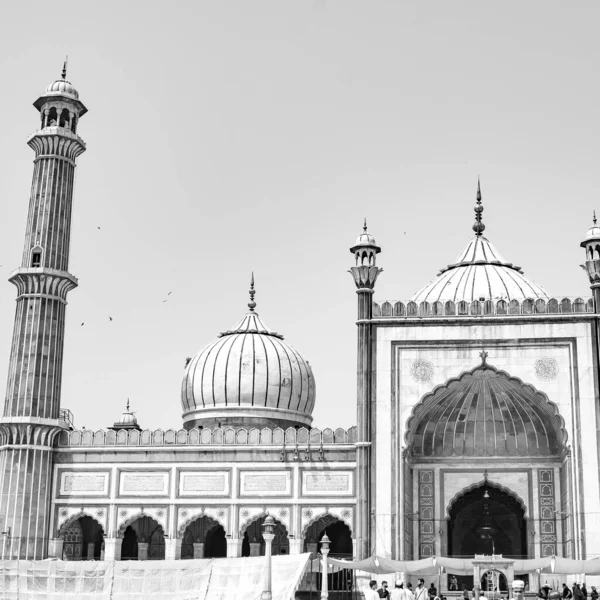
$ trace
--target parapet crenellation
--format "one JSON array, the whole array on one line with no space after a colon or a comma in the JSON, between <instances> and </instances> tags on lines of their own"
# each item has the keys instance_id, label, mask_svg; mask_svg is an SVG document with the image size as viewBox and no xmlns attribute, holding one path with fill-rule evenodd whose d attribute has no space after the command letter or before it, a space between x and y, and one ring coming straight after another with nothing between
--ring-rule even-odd
<instances>
[{"instance_id":1,"label":"parapet crenellation","mask_svg":"<svg viewBox=\"0 0 600 600\"><path fill-rule=\"evenodd\" d=\"M170 446L203 445L221 446L227 445L262 446L294 446L298 444L320 446L327 444L353 444L357 441L356 426L347 429L339 428L334 430L329 428L322 429L290 428L286 430L279 428L248 429L242 428L203 428L172 430L113 430L80 430L62 431L58 441L58 447L135 446Z\"/></svg>"},{"instance_id":2,"label":"parapet crenellation","mask_svg":"<svg viewBox=\"0 0 600 600\"><path fill-rule=\"evenodd\" d=\"M373 302L373 318L390 318L464 317L500 316L504 317L543 314L562 314L595 313L593 297L585 299L578 297L573 299L566 297L561 299L553 298L547 300L541 299L526 299L521 302L514 300L509 301L501 299L496 301L489 300L468 302L464 301L456 302L450 301L423 302L418 304L412 301L406 302Z\"/></svg>"}]
</instances>

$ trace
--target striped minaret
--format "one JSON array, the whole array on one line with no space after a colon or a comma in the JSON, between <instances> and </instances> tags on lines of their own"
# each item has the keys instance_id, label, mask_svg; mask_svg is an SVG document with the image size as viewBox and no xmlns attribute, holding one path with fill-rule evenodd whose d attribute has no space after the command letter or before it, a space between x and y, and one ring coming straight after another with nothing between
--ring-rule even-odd
<instances>
[{"instance_id":1,"label":"striped minaret","mask_svg":"<svg viewBox=\"0 0 600 600\"><path fill-rule=\"evenodd\" d=\"M66 424L61 418L60 405L66 298L68 292L77 286L77 279L68 272L72 203L76 158L85 151L85 144L77 134L78 120L87 110L79 100L79 94L66 78L66 62L61 78L50 85L34 105L41 115L40 129L29 138L28 145L35 151L34 168L22 263L8 278L17 288L16 310L4 411L0 424L0 544L2 559L40 559L46 557L49 532L49 512L54 442Z\"/></svg>"}]
</instances>

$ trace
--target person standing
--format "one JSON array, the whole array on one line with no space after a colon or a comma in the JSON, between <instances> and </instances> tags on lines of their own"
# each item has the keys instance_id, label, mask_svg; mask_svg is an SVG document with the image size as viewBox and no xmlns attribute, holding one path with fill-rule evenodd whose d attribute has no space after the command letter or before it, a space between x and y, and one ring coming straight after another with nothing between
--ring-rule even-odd
<instances>
[{"instance_id":1,"label":"person standing","mask_svg":"<svg viewBox=\"0 0 600 600\"><path fill-rule=\"evenodd\" d=\"M599 594L595 586L592 586L591 588L591 592L590 594L591 600L598 600Z\"/></svg>"},{"instance_id":2,"label":"person standing","mask_svg":"<svg viewBox=\"0 0 600 600\"><path fill-rule=\"evenodd\" d=\"M469 592L465 584L463 584L463 600L470 600L469 593Z\"/></svg>"},{"instance_id":3,"label":"person standing","mask_svg":"<svg viewBox=\"0 0 600 600\"><path fill-rule=\"evenodd\" d=\"M437 590L433 582L430 584L430 588L428 590L428 595L430 599L431 600L433 600L437 595Z\"/></svg>"},{"instance_id":4,"label":"person standing","mask_svg":"<svg viewBox=\"0 0 600 600\"><path fill-rule=\"evenodd\" d=\"M404 600L405 595L405 591L403 587L403 583L399 581L397 581L396 580L394 589L391 591L390 596L390 600Z\"/></svg>"},{"instance_id":5,"label":"person standing","mask_svg":"<svg viewBox=\"0 0 600 600\"><path fill-rule=\"evenodd\" d=\"M364 589L365 600L379 600L379 595L377 591L377 581L372 579L369 583L368 588Z\"/></svg>"},{"instance_id":6,"label":"person standing","mask_svg":"<svg viewBox=\"0 0 600 600\"><path fill-rule=\"evenodd\" d=\"M425 584L424 579L420 578L418 581L417 589L416 587L414 594L414 599L417 600L427 600L428 594L427 596L427 591L425 587Z\"/></svg>"},{"instance_id":7,"label":"person standing","mask_svg":"<svg viewBox=\"0 0 600 600\"><path fill-rule=\"evenodd\" d=\"M563 588L562 592L562 596L563 600L567 600L573 597L573 595L571 591L568 587L566 583L561 584Z\"/></svg>"},{"instance_id":8,"label":"person standing","mask_svg":"<svg viewBox=\"0 0 600 600\"><path fill-rule=\"evenodd\" d=\"M584 582L581 587L581 590L584 600L587 600L588 598L588 593L587 588L585 582Z\"/></svg>"},{"instance_id":9,"label":"person standing","mask_svg":"<svg viewBox=\"0 0 600 600\"><path fill-rule=\"evenodd\" d=\"M479 596L479 600L488 600L483 591L480 591Z\"/></svg>"},{"instance_id":10,"label":"person standing","mask_svg":"<svg viewBox=\"0 0 600 600\"><path fill-rule=\"evenodd\" d=\"M450 584L449 589L451 591L457 591L458 589L458 581L456 576L454 575L453 575L450 580Z\"/></svg>"},{"instance_id":11,"label":"person standing","mask_svg":"<svg viewBox=\"0 0 600 600\"><path fill-rule=\"evenodd\" d=\"M573 594L573 600L583 600L583 596L580 588L578 583L573 583L572 596Z\"/></svg>"},{"instance_id":12,"label":"person standing","mask_svg":"<svg viewBox=\"0 0 600 600\"><path fill-rule=\"evenodd\" d=\"M408 583L405 590L405 600L415 600L414 592L413 591L412 587L412 583L408 582Z\"/></svg>"},{"instance_id":13,"label":"person standing","mask_svg":"<svg viewBox=\"0 0 600 600\"><path fill-rule=\"evenodd\" d=\"M379 598L384 598L389 599L390 595L389 591L388 590L388 585L387 581L382 581L382 586L378 591Z\"/></svg>"}]
</instances>

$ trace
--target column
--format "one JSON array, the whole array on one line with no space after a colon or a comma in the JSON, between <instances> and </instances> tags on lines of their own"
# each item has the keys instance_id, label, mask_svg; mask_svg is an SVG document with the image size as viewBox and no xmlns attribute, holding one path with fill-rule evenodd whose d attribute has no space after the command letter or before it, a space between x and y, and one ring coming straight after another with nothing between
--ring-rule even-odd
<instances>
[{"instance_id":1,"label":"column","mask_svg":"<svg viewBox=\"0 0 600 600\"><path fill-rule=\"evenodd\" d=\"M57 559L62 560L63 556L63 552L64 540L60 538L54 538L49 540L48 547L48 557Z\"/></svg>"},{"instance_id":2,"label":"column","mask_svg":"<svg viewBox=\"0 0 600 600\"><path fill-rule=\"evenodd\" d=\"M87 560L94 560L95 558L95 543L90 541L87 545Z\"/></svg>"},{"instance_id":3,"label":"column","mask_svg":"<svg viewBox=\"0 0 600 600\"><path fill-rule=\"evenodd\" d=\"M260 556L260 546L261 544L257 542L252 542L248 545L250 545L250 556L252 557L256 557Z\"/></svg>"},{"instance_id":4,"label":"column","mask_svg":"<svg viewBox=\"0 0 600 600\"><path fill-rule=\"evenodd\" d=\"M193 555L194 559L203 559L204 557L204 543L193 543Z\"/></svg>"},{"instance_id":5,"label":"column","mask_svg":"<svg viewBox=\"0 0 600 600\"><path fill-rule=\"evenodd\" d=\"M142 561L143 560L148 560L148 548L149 544L146 542L138 542L138 560Z\"/></svg>"},{"instance_id":6,"label":"column","mask_svg":"<svg viewBox=\"0 0 600 600\"><path fill-rule=\"evenodd\" d=\"M104 539L105 550L104 548L104 560L108 561L121 559L121 553L122 539L117 537L118 538L108 538L108 537Z\"/></svg>"},{"instance_id":7,"label":"column","mask_svg":"<svg viewBox=\"0 0 600 600\"><path fill-rule=\"evenodd\" d=\"M242 551L242 538L231 538L227 537L227 557L230 558L241 557Z\"/></svg>"},{"instance_id":8,"label":"column","mask_svg":"<svg viewBox=\"0 0 600 600\"><path fill-rule=\"evenodd\" d=\"M181 560L181 550L182 540L178 538L171 538L165 540L165 560Z\"/></svg>"},{"instance_id":9,"label":"column","mask_svg":"<svg viewBox=\"0 0 600 600\"><path fill-rule=\"evenodd\" d=\"M274 538L274 520L269 514L264 521L263 526L263 538L265 541L265 550L266 570L265 575L264 590L261 596L261 600L272 600L272 575L271 571L272 567L272 559L271 554L272 546L272 542Z\"/></svg>"},{"instance_id":10,"label":"column","mask_svg":"<svg viewBox=\"0 0 600 600\"><path fill-rule=\"evenodd\" d=\"M298 554L302 553L303 541L302 539L292 538L294 539L289 539L290 554ZM316 543L315 546L316 548Z\"/></svg>"}]
</instances>

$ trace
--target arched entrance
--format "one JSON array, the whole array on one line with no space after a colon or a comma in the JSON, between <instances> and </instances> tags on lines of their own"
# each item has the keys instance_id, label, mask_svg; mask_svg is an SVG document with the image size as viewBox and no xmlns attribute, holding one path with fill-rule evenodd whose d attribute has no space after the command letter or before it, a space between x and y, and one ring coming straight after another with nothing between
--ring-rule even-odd
<instances>
[{"instance_id":1,"label":"arched entrance","mask_svg":"<svg viewBox=\"0 0 600 600\"><path fill-rule=\"evenodd\" d=\"M65 524L61 529L59 536L64 540L63 547L63 560L101 560L102 548L104 535L103 528L96 520L91 517L84 515L71 522Z\"/></svg>"},{"instance_id":2,"label":"arched entrance","mask_svg":"<svg viewBox=\"0 0 600 600\"><path fill-rule=\"evenodd\" d=\"M161 525L149 516L141 516L128 525L125 529L122 535L121 560L164 560L165 556L165 549L164 532Z\"/></svg>"},{"instance_id":3,"label":"arched entrance","mask_svg":"<svg viewBox=\"0 0 600 600\"><path fill-rule=\"evenodd\" d=\"M265 515L250 523L244 531L242 546L242 557L257 556L265 556L265 542L262 534L263 528L261 528L267 515ZM272 555L282 555L289 554L289 542L287 530L281 522L275 519L275 528L274 532L275 536L272 543Z\"/></svg>"},{"instance_id":4,"label":"arched entrance","mask_svg":"<svg viewBox=\"0 0 600 600\"><path fill-rule=\"evenodd\" d=\"M222 558L227 556L227 544L225 531L222 525L210 517L205 516L201 516L190 523L185 529L182 536L181 559Z\"/></svg>"},{"instance_id":5,"label":"arched entrance","mask_svg":"<svg viewBox=\"0 0 600 600\"><path fill-rule=\"evenodd\" d=\"M330 555L342 558L352 558L353 554L353 549L352 534L348 525L339 519L331 515L327 514L322 516L307 528L304 541L304 551L319 554L321 547L321 539L326 534L330 541Z\"/></svg>"},{"instance_id":6,"label":"arched entrance","mask_svg":"<svg viewBox=\"0 0 600 600\"><path fill-rule=\"evenodd\" d=\"M516 559L527 558L527 521L523 504L513 495L487 482L464 493L450 506L448 524L448 555L455 557L471 557L476 554L501 554L506 557Z\"/></svg>"}]
</instances>

